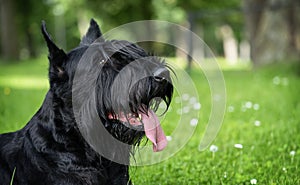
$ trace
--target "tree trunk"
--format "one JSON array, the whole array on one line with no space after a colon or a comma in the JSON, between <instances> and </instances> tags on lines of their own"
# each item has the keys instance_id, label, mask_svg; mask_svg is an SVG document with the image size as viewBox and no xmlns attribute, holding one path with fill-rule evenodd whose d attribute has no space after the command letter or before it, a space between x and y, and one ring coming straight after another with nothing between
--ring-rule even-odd
<instances>
[{"instance_id":1,"label":"tree trunk","mask_svg":"<svg viewBox=\"0 0 300 185\"><path fill-rule=\"evenodd\" d=\"M232 28L228 25L224 25L220 27L220 32L223 42L223 47L225 58L230 65L234 65L237 63L238 59L238 49L237 42L234 36Z\"/></svg>"},{"instance_id":2,"label":"tree trunk","mask_svg":"<svg viewBox=\"0 0 300 185\"><path fill-rule=\"evenodd\" d=\"M1 7L0 5L1 11L0 9L1 16L0 14L1 21L1 25L0 29L1 35L1 49L2 57L6 59L17 59L20 57L19 56L18 35L15 20L15 12L14 1L12 0L2 0L0 1Z\"/></svg>"},{"instance_id":3,"label":"tree trunk","mask_svg":"<svg viewBox=\"0 0 300 185\"><path fill-rule=\"evenodd\" d=\"M299 25L299 4L297 1L289 0L244 0L244 6L246 25L246 29L248 33L248 37L250 41L251 53L251 58L256 66L268 64L273 63L279 61L281 62L286 61L293 59L299 55L300 50L297 43L299 28L296 26Z\"/></svg>"}]
</instances>

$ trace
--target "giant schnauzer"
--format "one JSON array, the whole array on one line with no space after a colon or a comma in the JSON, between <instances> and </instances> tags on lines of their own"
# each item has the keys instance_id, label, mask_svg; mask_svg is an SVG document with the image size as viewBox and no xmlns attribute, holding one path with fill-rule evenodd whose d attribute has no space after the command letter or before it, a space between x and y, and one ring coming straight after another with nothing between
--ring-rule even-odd
<instances>
[{"instance_id":1,"label":"giant schnauzer","mask_svg":"<svg viewBox=\"0 0 300 185\"><path fill-rule=\"evenodd\" d=\"M42 33L49 49L49 74L50 88L41 107L24 128L15 132L0 135L0 184L36 185L47 184L65 185L70 184L131 184L128 172L130 157L141 143L144 134L152 143L154 152L162 150L167 146L166 138L162 130L155 112L160 102L165 102L168 108L172 99L173 87L171 81L171 71L165 62L157 57L151 56L136 44L127 41L103 39L100 29L96 22L92 18L88 31L81 41L79 46L67 53L57 47L48 34L44 21L42 25Z\"/></svg>"}]
</instances>

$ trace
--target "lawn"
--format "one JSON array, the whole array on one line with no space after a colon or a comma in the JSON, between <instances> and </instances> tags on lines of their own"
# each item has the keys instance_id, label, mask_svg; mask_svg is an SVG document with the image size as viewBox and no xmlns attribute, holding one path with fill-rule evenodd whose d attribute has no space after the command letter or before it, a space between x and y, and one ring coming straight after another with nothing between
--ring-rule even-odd
<instances>
[{"instance_id":1,"label":"lawn","mask_svg":"<svg viewBox=\"0 0 300 185\"><path fill-rule=\"evenodd\" d=\"M300 94L300 75L296 65L277 65L254 70L244 69L227 69L223 71L227 91L225 116L221 130L211 145L205 151L199 151L199 145L211 113L211 96L208 83L201 70L192 70L191 77L195 85L200 104L196 109L199 113L199 119L195 122L185 122L182 134L187 130L195 130L192 136L182 148L167 159L157 164L131 167L130 172L134 184L171 184L253 184L300 184ZM0 64L0 133L14 131L23 127L40 106L48 89L47 76L47 59L26 61L18 64ZM177 141L187 139L182 135L173 136L173 132L177 125L177 121L183 117L189 117L190 111L181 106L186 102L195 102L195 97L187 93L181 94L177 92L174 96L171 109L163 120L162 125L169 139L170 146Z\"/></svg>"}]
</instances>

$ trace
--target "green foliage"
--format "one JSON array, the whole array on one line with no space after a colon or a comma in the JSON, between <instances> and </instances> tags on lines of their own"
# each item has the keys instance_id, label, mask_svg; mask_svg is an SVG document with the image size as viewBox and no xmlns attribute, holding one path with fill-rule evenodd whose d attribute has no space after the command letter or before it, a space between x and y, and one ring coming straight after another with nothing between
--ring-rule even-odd
<instances>
[{"instance_id":1,"label":"green foliage","mask_svg":"<svg viewBox=\"0 0 300 185\"><path fill-rule=\"evenodd\" d=\"M176 0L153 0L152 3L154 8L155 14L153 18L155 19L173 22L176 23L182 23L185 19L186 21L186 14L183 8L179 6L176 4Z\"/></svg>"},{"instance_id":2,"label":"green foliage","mask_svg":"<svg viewBox=\"0 0 300 185\"><path fill-rule=\"evenodd\" d=\"M201 11L214 10L218 10L232 8L238 8L240 5L241 1L237 0L230 0L226 1L218 0L211 1L205 0L173 0L176 1L178 5L182 7L186 10L191 11Z\"/></svg>"},{"instance_id":3,"label":"green foliage","mask_svg":"<svg viewBox=\"0 0 300 185\"><path fill-rule=\"evenodd\" d=\"M235 38L239 41L245 38L244 29L244 17L241 6L242 1L236 0L223 1L221 0L210 1L198 0L199 1L191 0L177 0L177 5L185 10L186 14L193 18L194 24L194 32L202 37L203 39L214 52L217 56L223 56L222 39L218 37L218 33L221 26L225 25L229 25L233 30Z\"/></svg>"},{"instance_id":4,"label":"green foliage","mask_svg":"<svg viewBox=\"0 0 300 185\"><path fill-rule=\"evenodd\" d=\"M85 33L90 18L96 18L104 32L123 24L134 21L143 20L156 19L174 22L179 24L188 26L187 24L188 13L193 12L201 15L197 20L197 27L201 27L206 34L197 33L197 29L193 31L202 36L209 46L213 48L217 53L221 53L222 45L220 41L216 40L216 32L219 26L226 24L230 25L233 29L237 38L243 37L242 31L243 27L243 17L241 13L234 10L239 9L241 2L237 0L221 1L201 1L189 0L185 1L181 0L151 0L147 1L131 0L126 1L120 0L100 0L102 1L92 0L87 1L81 0L66 0L62 1L58 0L46 0L39 2L33 0L29 0L25 3L20 0L13 0L15 7L13 14L17 24L18 30L18 41L21 49L20 53L21 59L26 59L32 57L36 57L46 49L40 30L41 20L46 20L48 25L48 29L53 38L62 49L69 50L78 44L82 35ZM164 54L168 54L167 48Z\"/></svg>"},{"instance_id":5,"label":"green foliage","mask_svg":"<svg viewBox=\"0 0 300 185\"><path fill-rule=\"evenodd\" d=\"M224 71L227 90L227 108L222 129L212 144L218 146L218 151L213 154L209 149L202 152L198 151L198 146L210 114L210 99L209 86L203 74L194 68L191 75L193 79L197 79L197 87L202 107L200 111L200 119L195 133L183 149L164 162L150 166L138 167L131 167L130 172L134 184L227 184L250 184L251 179L256 179L258 184L300 184L299 172L300 156L299 142L300 120L299 114L300 110L299 95L300 78L295 72L295 66L287 66L279 65L256 70L230 70ZM41 104L47 89L47 64L46 60L29 61L21 64L0 65L0 133L13 131L22 127L38 109ZM167 135L171 135L175 125L170 124L180 117L175 112L180 106L173 100L172 109L163 125ZM22 78L44 80L44 86L30 84L26 87L23 83ZM8 78L19 79L11 83L5 83ZM242 144L242 149L234 147L235 144Z\"/></svg>"}]
</instances>

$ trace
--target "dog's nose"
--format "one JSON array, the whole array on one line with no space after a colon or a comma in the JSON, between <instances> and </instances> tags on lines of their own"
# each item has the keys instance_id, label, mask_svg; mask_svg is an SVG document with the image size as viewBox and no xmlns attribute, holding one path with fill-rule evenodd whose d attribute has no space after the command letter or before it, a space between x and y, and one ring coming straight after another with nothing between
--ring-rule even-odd
<instances>
[{"instance_id":1,"label":"dog's nose","mask_svg":"<svg viewBox=\"0 0 300 185\"><path fill-rule=\"evenodd\" d=\"M155 81L160 82L164 80L168 77L168 73L169 74L167 69L165 68L158 68L153 74L153 76L155 80Z\"/></svg>"}]
</instances>

